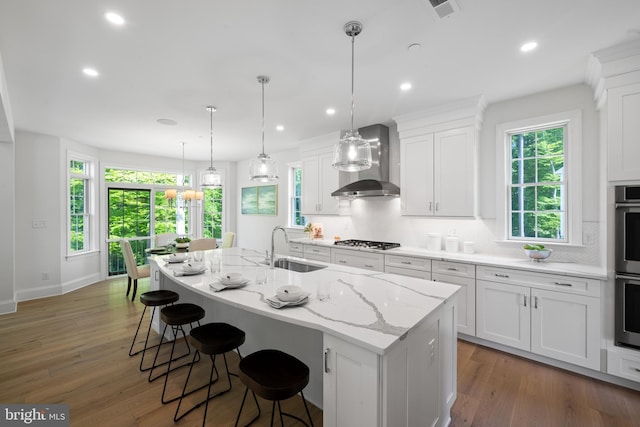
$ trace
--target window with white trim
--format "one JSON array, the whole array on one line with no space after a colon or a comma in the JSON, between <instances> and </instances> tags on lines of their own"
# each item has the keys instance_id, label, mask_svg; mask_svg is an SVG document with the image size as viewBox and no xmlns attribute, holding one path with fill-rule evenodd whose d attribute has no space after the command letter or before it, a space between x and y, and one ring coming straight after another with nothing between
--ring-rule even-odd
<instances>
[{"instance_id":1,"label":"window with white trim","mask_svg":"<svg viewBox=\"0 0 640 427\"><path fill-rule=\"evenodd\" d=\"M515 241L574 244L581 244L582 216L581 201L581 117L580 110L499 125L497 131L498 148L497 152L505 172L499 180L497 221L503 224L505 240Z\"/></svg>"},{"instance_id":2,"label":"window with white trim","mask_svg":"<svg viewBox=\"0 0 640 427\"><path fill-rule=\"evenodd\" d=\"M68 158L68 231L67 246L69 254L73 254L85 252L92 250L93 244L92 238L93 234L92 200L93 198L94 162L90 159L70 154Z\"/></svg>"},{"instance_id":3,"label":"window with white trim","mask_svg":"<svg viewBox=\"0 0 640 427\"><path fill-rule=\"evenodd\" d=\"M301 164L297 163L291 165L289 169L289 227L304 227L306 224L306 220L301 211L302 203L302 171Z\"/></svg>"}]
</instances>

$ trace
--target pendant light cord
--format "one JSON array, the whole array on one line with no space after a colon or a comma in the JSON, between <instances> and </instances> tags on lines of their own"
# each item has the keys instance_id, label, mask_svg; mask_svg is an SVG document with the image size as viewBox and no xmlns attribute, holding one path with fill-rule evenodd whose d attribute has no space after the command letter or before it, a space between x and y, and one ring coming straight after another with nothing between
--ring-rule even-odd
<instances>
[{"instance_id":1,"label":"pendant light cord","mask_svg":"<svg viewBox=\"0 0 640 427\"><path fill-rule=\"evenodd\" d=\"M354 125L354 102L355 104L354 98L355 100L354 93L354 54L355 34L352 34L351 38L352 40L352 55L351 68L351 130L353 133Z\"/></svg>"},{"instance_id":2,"label":"pendant light cord","mask_svg":"<svg viewBox=\"0 0 640 427\"><path fill-rule=\"evenodd\" d=\"M265 124L264 103L264 87L265 81L263 80L265 79L261 80L262 92L262 155L264 156L265 152L264 148L265 132L264 127L265 129Z\"/></svg>"},{"instance_id":3,"label":"pendant light cord","mask_svg":"<svg viewBox=\"0 0 640 427\"><path fill-rule=\"evenodd\" d=\"M213 129L212 131L213 123L213 108L210 108L210 166L213 170Z\"/></svg>"}]
</instances>

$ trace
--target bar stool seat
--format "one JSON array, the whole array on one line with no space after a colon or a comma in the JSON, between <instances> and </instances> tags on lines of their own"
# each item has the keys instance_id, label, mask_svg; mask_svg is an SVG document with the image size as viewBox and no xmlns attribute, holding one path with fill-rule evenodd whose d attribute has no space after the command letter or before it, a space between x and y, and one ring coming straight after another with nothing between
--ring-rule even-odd
<instances>
[{"instance_id":1,"label":"bar stool seat","mask_svg":"<svg viewBox=\"0 0 640 427\"><path fill-rule=\"evenodd\" d=\"M143 368L144 358L148 349L154 348L161 344L157 344L153 346L148 346L149 338L154 315L157 307L169 305L179 300L179 294L175 292L167 290L156 290L146 292L140 295L139 300L144 306L144 308L130 347L129 356L134 356L140 353L142 353L139 367L140 371L145 371L151 368ZM134 352L133 349L135 345L139 331L147 309L147 307L152 307L152 311L146 336L143 348Z\"/></svg>"},{"instance_id":2,"label":"bar stool seat","mask_svg":"<svg viewBox=\"0 0 640 427\"><path fill-rule=\"evenodd\" d=\"M196 350L194 357L194 362L197 355L201 353L209 355L211 362L211 370L208 382L201 386L188 392L187 391L189 380L194 363L191 364L174 417L174 421L177 422L189 413L205 403L203 419L203 426L205 425L208 406L210 400L231 390L232 385L230 376L236 374L230 374L225 353L236 350L240 356L239 348L245 341L245 332L236 327L226 323L209 323L192 329L189 336L189 340L191 344ZM228 382L228 387L216 393L212 397L211 392L211 387L213 383L217 382L220 377L215 364L215 357L220 354L223 356ZM184 397L204 388L207 387L207 394L206 398L192 407L182 414L178 415ZM214 371L216 374L215 380L213 377Z\"/></svg>"},{"instance_id":3,"label":"bar stool seat","mask_svg":"<svg viewBox=\"0 0 640 427\"><path fill-rule=\"evenodd\" d=\"M161 399L162 403L167 403L177 400L180 396L167 400L165 398L167 383L170 372L199 361L199 357L190 362L172 368L172 362L191 353L191 349L184 329L184 325L189 325L193 328L194 322L200 327L200 320L205 317L205 310L201 307L195 304L189 303L182 303L166 306L160 310L160 318L165 325L161 337L161 341L157 349L153 364L150 369L148 381L151 382L163 376L165 377L163 391ZM158 363L158 358L168 326L172 327L174 338L172 342L171 352L168 361L163 363ZM182 356L175 359L173 357L178 336L178 332L181 332L185 340L188 352ZM167 370L159 374L154 377L153 374L155 369L167 363Z\"/></svg>"},{"instance_id":4,"label":"bar stool seat","mask_svg":"<svg viewBox=\"0 0 640 427\"><path fill-rule=\"evenodd\" d=\"M311 427L314 426L302 391L309 382L309 370L308 366L296 358L279 350L268 349L255 352L242 359L239 364L239 378L247 386L235 424L237 427L249 388L251 390L258 409L258 415L251 420L247 425L251 424L260 417L260 407L256 398L256 394L265 399L273 401L272 408L271 427L273 424L276 402L282 426L283 424L282 415L295 419L308 426L303 420L294 415L281 412L280 401L294 396L300 392Z\"/></svg>"}]
</instances>

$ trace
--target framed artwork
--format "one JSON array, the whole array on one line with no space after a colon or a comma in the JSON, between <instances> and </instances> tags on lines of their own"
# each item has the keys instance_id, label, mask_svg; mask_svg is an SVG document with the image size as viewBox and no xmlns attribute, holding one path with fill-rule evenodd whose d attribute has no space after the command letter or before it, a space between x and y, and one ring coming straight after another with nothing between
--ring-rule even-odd
<instances>
[{"instance_id":1,"label":"framed artwork","mask_svg":"<svg viewBox=\"0 0 640 427\"><path fill-rule=\"evenodd\" d=\"M243 187L241 194L241 213L251 215L269 215L273 216L277 215L277 185L267 185L265 186Z\"/></svg>"}]
</instances>

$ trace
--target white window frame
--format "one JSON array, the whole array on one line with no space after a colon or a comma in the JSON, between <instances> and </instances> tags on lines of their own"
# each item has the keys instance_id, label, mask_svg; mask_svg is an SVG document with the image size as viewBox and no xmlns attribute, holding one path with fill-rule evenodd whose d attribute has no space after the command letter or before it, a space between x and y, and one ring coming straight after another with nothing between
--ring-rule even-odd
<instances>
[{"instance_id":1,"label":"white window frame","mask_svg":"<svg viewBox=\"0 0 640 427\"><path fill-rule=\"evenodd\" d=\"M293 202L295 191L294 173L294 169L302 169L302 162L294 162L292 163L288 163L288 217L287 222L289 228L300 229L304 229L305 225L301 226L293 223L293 218L294 211L293 206ZM300 198L302 201L302 193Z\"/></svg>"},{"instance_id":2,"label":"white window frame","mask_svg":"<svg viewBox=\"0 0 640 427\"><path fill-rule=\"evenodd\" d=\"M97 168L97 159L82 153L75 152L68 150L66 158L66 241L66 256L71 257L84 255L93 252L97 251L97 226L95 218L96 204L97 185L95 176ZM84 215L85 221L85 245L83 250L71 251L71 210L70 205L71 197L71 193L70 189L71 179L78 179L78 178L86 180L85 193L85 211ZM76 161L85 163L86 167L85 174L81 175L71 173L70 168L71 161Z\"/></svg>"},{"instance_id":3,"label":"white window frame","mask_svg":"<svg viewBox=\"0 0 640 427\"><path fill-rule=\"evenodd\" d=\"M496 127L496 226L498 240L523 244L523 239L510 238L509 219L511 210L509 203L510 198L509 189L511 175L510 154L510 134L522 132L543 127L555 127L566 126L567 130L564 143L565 161L566 220L566 233L565 240L561 241L531 238L525 240L534 242L538 241L554 245L582 246L582 114L581 110L573 110L499 124Z\"/></svg>"},{"instance_id":4,"label":"white window frame","mask_svg":"<svg viewBox=\"0 0 640 427\"><path fill-rule=\"evenodd\" d=\"M222 194L222 203L223 205L221 215L222 213L221 235L223 239L225 234L228 228L227 224L228 200L228 190L226 186L226 170L222 169L216 168L217 173L221 176ZM199 220L198 228L200 232L199 236L204 236L204 203L202 200L202 207L201 211L198 215L198 222ZM198 171L199 183L201 183L201 177L205 171ZM199 190L204 192L204 188L200 186Z\"/></svg>"}]
</instances>

